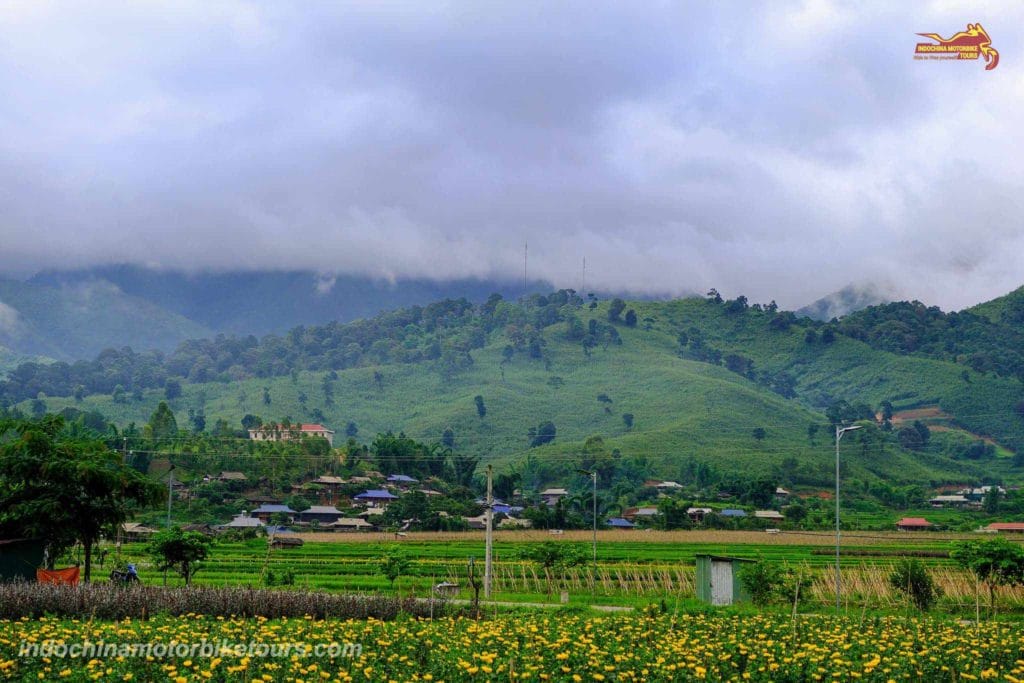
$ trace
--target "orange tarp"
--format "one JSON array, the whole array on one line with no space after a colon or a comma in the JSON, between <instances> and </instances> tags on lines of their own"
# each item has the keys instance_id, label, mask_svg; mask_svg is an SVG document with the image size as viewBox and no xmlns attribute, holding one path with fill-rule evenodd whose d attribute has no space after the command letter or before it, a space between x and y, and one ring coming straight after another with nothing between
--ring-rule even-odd
<instances>
[{"instance_id":1,"label":"orange tarp","mask_svg":"<svg viewBox=\"0 0 1024 683\"><path fill-rule=\"evenodd\" d=\"M37 569L36 575L38 583L51 584L76 585L79 581L79 567L71 567L69 568L53 570Z\"/></svg>"}]
</instances>

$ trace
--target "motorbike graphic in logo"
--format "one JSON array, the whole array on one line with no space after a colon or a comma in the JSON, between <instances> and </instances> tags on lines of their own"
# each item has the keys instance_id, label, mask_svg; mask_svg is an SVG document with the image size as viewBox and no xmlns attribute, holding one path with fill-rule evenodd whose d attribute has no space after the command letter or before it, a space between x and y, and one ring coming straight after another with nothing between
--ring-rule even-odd
<instances>
[{"instance_id":1,"label":"motorbike graphic in logo","mask_svg":"<svg viewBox=\"0 0 1024 683\"><path fill-rule=\"evenodd\" d=\"M991 39L980 23L967 24L967 30L957 33L946 39L935 33L919 33L919 35L933 40L937 43L918 43L915 52L915 59L944 59L977 60L981 54L987 63L986 70L993 70L999 63L999 52L991 47Z\"/></svg>"}]
</instances>

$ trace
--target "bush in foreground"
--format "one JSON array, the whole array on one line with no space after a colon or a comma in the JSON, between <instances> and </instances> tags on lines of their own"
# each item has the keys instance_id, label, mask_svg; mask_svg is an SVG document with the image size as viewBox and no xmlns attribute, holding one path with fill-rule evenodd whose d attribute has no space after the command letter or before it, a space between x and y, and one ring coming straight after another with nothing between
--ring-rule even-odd
<instances>
[{"instance_id":1,"label":"bush in foreground","mask_svg":"<svg viewBox=\"0 0 1024 683\"><path fill-rule=\"evenodd\" d=\"M441 614L443 606L416 599L365 595L342 595L323 592L277 591L259 589L202 587L168 588L134 585L124 587L107 584L68 586L27 583L0 584L0 619L36 618L45 615L60 617L89 617L99 619L145 618L157 614L171 615L200 614L212 616L263 617L269 618L298 617L391 620L402 614L424 616Z\"/></svg>"}]
</instances>

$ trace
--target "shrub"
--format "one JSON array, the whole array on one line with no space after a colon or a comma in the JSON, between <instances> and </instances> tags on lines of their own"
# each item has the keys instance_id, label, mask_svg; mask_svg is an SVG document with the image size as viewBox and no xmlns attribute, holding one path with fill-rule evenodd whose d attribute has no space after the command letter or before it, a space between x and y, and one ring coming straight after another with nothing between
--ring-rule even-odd
<instances>
[{"instance_id":1,"label":"shrub","mask_svg":"<svg viewBox=\"0 0 1024 683\"><path fill-rule=\"evenodd\" d=\"M755 563L746 564L740 568L739 577L744 587L751 597L752 602L756 605L763 606L771 603L778 594L784 583L783 573L777 565L767 563L762 560Z\"/></svg>"},{"instance_id":2,"label":"shrub","mask_svg":"<svg viewBox=\"0 0 1024 683\"><path fill-rule=\"evenodd\" d=\"M934 581L923 564L918 559L905 559L896 565L889 577L890 583L895 590L911 600L914 605L921 611L928 611L941 596L941 589Z\"/></svg>"},{"instance_id":3,"label":"shrub","mask_svg":"<svg viewBox=\"0 0 1024 683\"><path fill-rule=\"evenodd\" d=\"M208 587L166 588L140 585L120 586L105 583L85 584L72 586L17 582L0 584L0 619L12 620L45 616L77 618L86 615L96 619L120 620L125 618L144 619L156 614L176 616L192 613L214 616L261 617L269 618L296 617L391 620L403 614L421 617L429 616L432 608L427 602L383 596L346 595L307 591L277 591L247 588L220 588ZM436 617L440 608L435 604L432 611Z\"/></svg>"}]
</instances>

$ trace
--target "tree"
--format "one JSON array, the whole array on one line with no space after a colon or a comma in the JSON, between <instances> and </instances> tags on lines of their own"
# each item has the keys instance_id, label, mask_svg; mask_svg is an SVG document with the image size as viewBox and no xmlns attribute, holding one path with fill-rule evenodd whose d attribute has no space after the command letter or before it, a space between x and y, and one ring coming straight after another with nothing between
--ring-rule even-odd
<instances>
[{"instance_id":1,"label":"tree","mask_svg":"<svg viewBox=\"0 0 1024 683\"><path fill-rule=\"evenodd\" d=\"M412 564L402 550L392 548L387 550L380 560L378 571L387 578L393 591L396 582L401 575L406 574Z\"/></svg>"},{"instance_id":2,"label":"tree","mask_svg":"<svg viewBox=\"0 0 1024 683\"><path fill-rule=\"evenodd\" d=\"M169 401L179 398L182 394L182 387L180 381L173 379L169 379L165 382L164 391L165 399Z\"/></svg>"},{"instance_id":3,"label":"tree","mask_svg":"<svg viewBox=\"0 0 1024 683\"><path fill-rule=\"evenodd\" d=\"M1024 585L1024 548L1001 537L991 539L966 541L955 544L949 556L962 566L972 571L979 581L986 584L989 594L989 616L994 612L996 589L1000 586Z\"/></svg>"},{"instance_id":4,"label":"tree","mask_svg":"<svg viewBox=\"0 0 1024 683\"><path fill-rule=\"evenodd\" d=\"M766 436L766 430L762 427L757 427L752 430L752 434L753 438L759 442L763 441Z\"/></svg>"},{"instance_id":5,"label":"tree","mask_svg":"<svg viewBox=\"0 0 1024 683\"><path fill-rule=\"evenodd\" d=\"M446 427L443 432L441 442L446 448L453 449L455 446L455 435L454 430L450 427Z\"/></svg>"},{"instance_id":6,"label":"tree","mask_svg":"<svg viewBox=\"0 0 1024 683\"><path fill-rule=\"evenodd\" d=\"M624 319L626 326L631 328L636 327L637 323L637 315L634 309L629 309L626 313Z\"/></svg>"},{"instance_id":7,"label":"tree","mask_svg":"<svg viewBox=\"0 0 1024 683\"><path fill-rule=\"evenodd\" d=\"M889 577L890 585L898 592L909 598L916 607L923 612L928 612L942 593L941 588L937 585L925 567L919 560L912 558L900 560Z\"/></svg>"},{"instance_id":8,"label":"tree","mask_svg":"<svg viewBox=\"0 0 1024 683\"><path fill-rule=\"evenodd\" d=\"M480 419L482 419L487 415L487 410L482 395L477 395L474 397L474 401L476 408L477 413Z\"/></svg>"},{"instance_id":9,"label":"tree","mask_svg":"<svg viewBox=\"0 0 1024 683\"><path fill-rule=\"evenodd\" d=\"M623 413L622 417L624 424L627 430L632 430L634 423L634 415L631 413Z\"/></svg>"},{"instance_id":10,"label":"tree","mask_svg":"<svg viewBox=\"0 0 1024 683\"><path fill-rule=\"evenodd\" d=\"M998 485L990 485L983 499L983 507L986 513L991 514L996 514L999 510L1000 506L1001 494L1000 489Z\"/></svg>"},{"instance_id":11,"label":"tree","mask_svg":"<svg viewBox=\"0 0 1024 683\"><path fill-rule=\"evenodd\" d=\"M718 304L722 303L723 299L717 289L711 288L706 295L708 300L713 303Z\"/></svg>"},{"instance_id":12,"label":"tree","mask_svg":"<svg viewBox=\"0 0 1024 683\"><path fill-rule=\"evenodd\" d=\"M190 422L194 433L198 434L204 432L206 425L206 418L204 409L201 407L197 410L189 409L188 413Z\"/></svg>"},{"instance_id":13,"label":"tree","mask_svg":"<svg viewBox=\"0 0 1024 683\"><path fill-rule=\"evenodd\" d=\"M351 438L355 438L358 434L358 427L355 421L349 421L346 426L345 433L347 437Z\"/></svg>"},{"instance_id":14,"label":"tree","mask_svg":"<svg viewBox=\"0 0 1024 683\"><path fill-rule=\"evenodd\" d=\"M814 445L816 436L820 430L820 426L816 423L811 423L808 425L807 432L808 438L811 444Z\"/></svg>"},{"instance_id":15,"label":"tree","mask_svg":"<svg viewBox=\"0 0 1024 683\"><path fill-rule=\"evenodd\" d=\"M0 534L45 539L52 559L76 542L81 543L84 553L84 579L87 583L91 577L92 550L103 533L111 533L127 519L132 506L151 506L164 499L164 488L122 462L121 455L110 450L102 440L85 436L79 431L66 430L64 419L56 415L49 415L39 420L7 420L0 423L0 434L5 434L5 441L0 447Z\"/></svg>"},{"instance_id":16,"label":"tree","mask_svg":"<svg viewBox=\"0 0 1024 683\"><path fill-rule=\"evenodd\" d=\"M531 447L541 446L554 440L556 436L557 431L553 422L549 421L545 421L539 425L536 429L531 428Z\"/></svg>"},{"instance_id":17,"label":"tree","mask_svg":"<svg viewBox=\"0 0 1024 683\"><path fill-rule=\"evenodd\" d=\"M626 305L624 301L619 298L615 298L610 303L607 317L610 322L618 322L623 311Z\"/></svg>"},{"instance_id":18,"label":"tree","mask_svg":"<svg viewBox=\"0 0 1024 683\"><path fill-rule=\"evenodd\" d=\"M577 544L561 543L548 541L538 544L526 544L518 553L520 559L534 562L539 565L550 580L550 572L557 571L560 579L564 579L564 573L566 569L586 564L588 556L582 546ZM549 580L549 594L551 584Z\"/></svg>"},{"instance_id":19,"label":"tree","mask_svg":"<svg viewBox=\"0 0 1024 683\"><path fill-rule=\"evenodd\" d=\"M758 606L765 606L771 603L773 599L778 593L783 584L783 576L778 567L763 560L743 565L739 571L739 579L750 596L753 603Z\"/></svg>"},{"instance_id":20,"label":"tree","mask_svg":"<svg viewBox=\"0 0 1024 683\"><path fill-rule=\"evenodd\" d=\"M166 439L178 436L178 428L176 420L173 413L168 405L166 401L161 401L151 416L148 425L153 439Z\"/></svg>"},{"instance_id":21,"label":"tree","mask_svg":"<svg viewBox=\"0 0 1024 683\"><path fill-rule=\"evenodd\" d=\"M251 414L246 414L241 420L241 425L246 431L259 428L263 423L262 419L258 416Z\"/></svg>"},{"instance_id":22,"label":"tree","mask_svg":"<svg viewBox=\"0 0 1024 683\"><path fill-rule=\"evenodd\" d=\"M268 406L271 405L272 401L269 387L263 387L262 392L262 400L263 404Z\"/></svg>"},{"instance_id":23,"label":"tree","mask_svg":"<svg viewBox=\"0 0 1024 683\"><path fill-rule=\"evenodd\" d=\"M149 552L156 562L157 571L173 570L183 578L187 587L198 568L198 565L208 557L213 541L204 534L193 531L183 531L179 526L160 531L153 536L149 545Z\"/></svg>"}]
</instances>

